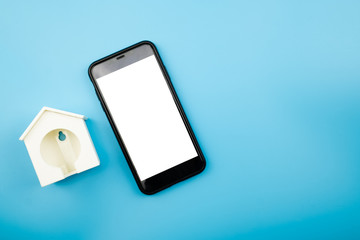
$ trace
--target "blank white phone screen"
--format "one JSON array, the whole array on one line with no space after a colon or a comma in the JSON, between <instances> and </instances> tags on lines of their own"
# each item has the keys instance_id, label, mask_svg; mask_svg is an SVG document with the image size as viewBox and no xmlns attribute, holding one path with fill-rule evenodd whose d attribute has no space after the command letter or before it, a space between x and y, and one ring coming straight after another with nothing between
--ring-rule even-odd
<instances>
[{"instance_id":1,"label":"blank white phone screen","mask_svg":"<svg viewBox=\"0 0 360 240\"><path fill-rule=\"evenodd\" d=\"M194 146L175 103L170 92L159 65L154 55L152 55L143 59L97 79L97 82L117 128L122 138L127 150L139 176L140 180L144 180L179 164L198 156Z\"/></svg>"}]
</instances>

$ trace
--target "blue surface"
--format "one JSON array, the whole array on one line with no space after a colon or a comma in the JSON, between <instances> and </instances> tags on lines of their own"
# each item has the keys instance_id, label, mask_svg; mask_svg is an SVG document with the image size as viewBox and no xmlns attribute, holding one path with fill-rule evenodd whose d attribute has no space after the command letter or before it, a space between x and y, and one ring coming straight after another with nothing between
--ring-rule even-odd
<instances>
[{"instance_id":1,"label":"blue surface","mask_svg":"<svg viewBox=\"0 0 360 240\"><path fill-rule=\"evenodd\" d=\"M360 1L263 1L205 2L117 1L4 1L0 1L0 64L1 74L0 203L0 239L7 239L294 239L360 239ZM204 173L152 196L143 195L138 189L95 94L87 73L88 66L93 61L144 39L152 40L157 46L207 160L208 165ZM18 139L43 105L86 115L88 127L101 161L101 166L41 189L24 144Z\"/></svg>"}]
</instances>

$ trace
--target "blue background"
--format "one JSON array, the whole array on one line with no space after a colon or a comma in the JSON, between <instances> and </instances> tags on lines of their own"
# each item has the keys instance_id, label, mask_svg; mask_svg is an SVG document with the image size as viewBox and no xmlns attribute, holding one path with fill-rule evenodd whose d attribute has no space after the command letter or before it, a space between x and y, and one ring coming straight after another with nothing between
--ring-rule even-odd
<instances>
[{"instance_id":1,"label":"blue background","mask_svg":"<svg viewBox=\"0 0 360 240\"><path fill-rule=\"evenodd\" d=\"M139 1L2 1L0 7L1 136L0 141L0 239L7 239L234 239L360 239L360 1L354 1ZM143 195L138 189L86 73L91 62L144 39L151 40L156 44L207 160L208 165L203 173L152 196ZM86 115L88 127L101 161L101 166L41 189L24 143L17 140L43 106L47 106Z\"/></svg>"}]
</instances>

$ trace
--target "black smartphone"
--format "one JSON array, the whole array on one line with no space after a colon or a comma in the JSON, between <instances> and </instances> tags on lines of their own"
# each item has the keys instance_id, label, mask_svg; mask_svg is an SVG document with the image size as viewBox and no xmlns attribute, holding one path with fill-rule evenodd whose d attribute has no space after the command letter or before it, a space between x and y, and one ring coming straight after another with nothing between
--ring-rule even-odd
<instances>
[{"instance_id":1,"label":"black smartphone","mask_svg":"<svg viewBox=\"0 0 360 240\"><path fill-rule=\"evenodd\" d=\"M143 41L96 61L90 65L88 72L104 111L110 123L138 186L141 191L146 194L152 194L199 173L205 168L206 162L171 82L169 76L154 44L149 41Z\"/></svg>"}]
</instances>

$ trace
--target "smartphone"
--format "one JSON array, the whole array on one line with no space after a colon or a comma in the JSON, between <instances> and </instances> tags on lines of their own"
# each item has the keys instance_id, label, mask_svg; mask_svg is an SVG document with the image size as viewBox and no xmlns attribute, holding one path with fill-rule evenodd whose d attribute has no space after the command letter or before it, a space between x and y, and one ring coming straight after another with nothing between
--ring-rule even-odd
<instances>
[{"instance_id":1,"label":"smartphone","mask_svg":"<svg viewBox=\"0 0 360 240\"><path fill-rule=\"evenodd\" d=\"M164 65L154 44L149 41L143 41L96 61L90 65L88 72L96 93L122 150L133 175L140 190L146 194L153 194L203 171L206 164L204 157L175 91Z\"/></svg>"}]
</instances>

